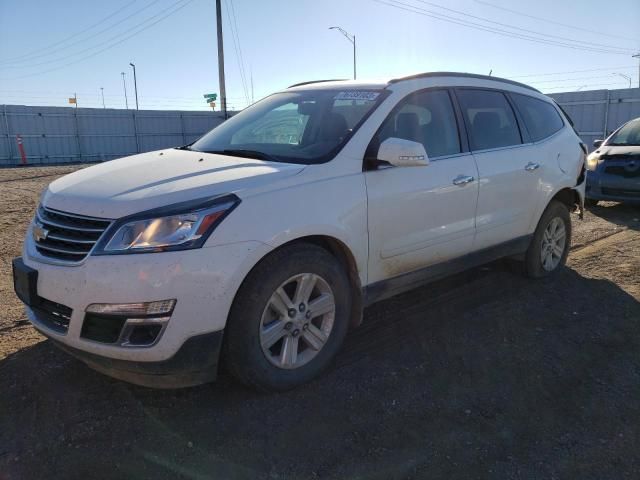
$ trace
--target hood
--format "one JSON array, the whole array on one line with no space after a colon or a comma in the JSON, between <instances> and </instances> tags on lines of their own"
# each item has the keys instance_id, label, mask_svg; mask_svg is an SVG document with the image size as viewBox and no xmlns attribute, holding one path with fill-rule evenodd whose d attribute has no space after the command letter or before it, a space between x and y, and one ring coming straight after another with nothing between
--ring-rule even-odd
<instances>
[{"instance_id":1,"label":"hood","mask_svg":"<svg viewBox=\"0 0 640 480\"><path fill-rule=\"evenodd\" d=\"M632 156L636 156L640 157L640 146L613 146L603 145L590 154L599 157L607 155L617 155Z\"/></svg>"},{"instance_id":2,"label":"hood","mask_svg":"<svg viewBox=\"0 0 640 480\"><path fill-rule=\"evenodd\" d=\"M107 162L71 173L51 183L45 193L42 201L47 207L77 214L106 218L116 218L158 207L195 199L230 193L239 193L248 189L260 187L297 174L304 169L304 165L271 162L237 157L172 149L141 154Z\"/></svg>"}]
</instances>

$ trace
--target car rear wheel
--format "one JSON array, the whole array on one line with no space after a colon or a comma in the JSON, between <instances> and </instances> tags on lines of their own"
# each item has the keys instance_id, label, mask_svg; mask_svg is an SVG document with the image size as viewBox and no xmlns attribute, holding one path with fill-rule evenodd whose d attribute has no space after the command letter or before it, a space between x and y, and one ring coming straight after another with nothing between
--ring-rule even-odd
<instances>
[{"instance_id":1,"label":"car rear wheel","mask_svg":"<svg viewBox=\"0 0 640 480\"><path fill-rule=\"evenodd\" d=\"M241 287L233 304L225 333L225 361L232 374L246 385L262 390L286 390L307 382L316 376L328 365L339 349L347 332L350 307L350 285L343 268L331 254L320 247L310 244L297 244L274 252L259 263L249 275Z\"/></svg>"},{"instance_id":2,"label":"car rear wheel","mask_svg":"<svg viewBox=\"0 0 640 480\"><path fill-rule=\"evenodd\" d=\"M525 262L525 270L528 277L537 278L547 276L561 269L566 262L571 242L571 223L569 211L566 205L558 201L552 200L543 214L539 222L530 245L526 253Z\"/></svg>"}]
</instances>

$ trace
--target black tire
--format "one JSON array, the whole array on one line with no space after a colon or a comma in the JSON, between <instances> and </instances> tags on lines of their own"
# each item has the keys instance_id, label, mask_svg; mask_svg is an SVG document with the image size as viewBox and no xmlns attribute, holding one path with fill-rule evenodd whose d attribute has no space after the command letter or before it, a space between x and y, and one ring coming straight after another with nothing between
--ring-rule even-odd
<instances>
[{"instance_id":1,"label":"black tire","mask_svg":"<svg viewBox=\"0 0 640 480\"><path fill-rule=\"evenodd\" d=\"M275 251L263 259L248 275L239 290L232 306L225 331L224 356L223 360L230 373L244 384L255 389L265 391L284 391L308 382L321 373L330 363L340 348L348 330L351 301L350 284L346 273L334 256L321 247L306 243L300 243ZM294 369L279 368L270 362L263 351L260 341L261 318L269 300L278 287L292 277L303 273L313 273L324 279L330 288L335 302L335 314L333 327L324 345L309 362Z\"/></svg>"},{"instance_id":2,"label":"black tire","mask_svg":"<svg viewBox=\"0 0 640 480\"><path fill-rule=\"evenodd\" d=\"M598 204L598 200L589 198L585 198L584 203L585 207L592 208L592 207L596 207Z\"/></svg>"},{"instance_id":3,"label":"black tire","mask_svg":"<svg viewBox=\"0 0 640 480\"><path fill-rule=\"evenodd\" d=\"M524 269L527 276L531 278L541 278L552 274L558 271L565 265L571 243L571 223L570 214L567 206L559 201L552 200L543 213L534 233L534 235L525 255ZM541 256L543 245L543 239L545 231L554 218L558 218L563 222L565 230L565 240L563 252L558 263L551 271L544 268Z\"/></svg>"}]
</instances>

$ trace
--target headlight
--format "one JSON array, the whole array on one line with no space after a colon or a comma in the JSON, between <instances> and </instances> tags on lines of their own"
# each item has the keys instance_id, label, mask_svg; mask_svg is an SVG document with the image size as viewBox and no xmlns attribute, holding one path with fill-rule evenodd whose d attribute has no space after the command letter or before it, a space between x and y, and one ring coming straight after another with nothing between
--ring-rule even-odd
<instances>
[{"instance_id":1,"label":"headlight","mask_svg":"<svg viewBox=\"0 0 640 480\"><path fill-rule=\"evenodd\" d=\"M587 159L587 169L591 171L595 171L596 170L599 158L596 154L591 154Z\"/></svg>"},{"instance_id":2,"label":"headlight","mask_svg":"<svg viewBox=\"0 0 640 480\"><path fill-rule=\"evenodd\" d=\"M240 201L234 196L228 196L221 200L215 200L198 204L187 209L193 202L140 214L120 220L107 233L104 239L99 242L95 254L139 253L191 249L201 247L213 230L222 220ZM183 213L175 211L184 208Z\"/></svg>"}]
</instances>

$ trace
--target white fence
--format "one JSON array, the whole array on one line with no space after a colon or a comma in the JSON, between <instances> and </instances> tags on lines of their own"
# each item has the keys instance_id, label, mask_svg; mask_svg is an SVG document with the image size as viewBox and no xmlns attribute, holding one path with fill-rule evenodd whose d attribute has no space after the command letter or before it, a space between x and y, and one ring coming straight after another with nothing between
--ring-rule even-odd
<instances>
[{"instance_id":1,"label":"white fence","mask_svg":"<svg viewBox=\"0 0 640 480\"><path fill-rule=\"evenodd\" d=\"M640 117L640 88L631 88L631 89L586 91L582 92L568 92L548 95L556 100L571 117L581 137L591 150L594 139L603 139L625 122L634 118Z\"/></svg>"},{"instance_id":2,"label":"white fence","mask_svg":"<svg viewBox=\"0 0 640 480\"><path fill-rule=\"evenodd\" d=\"M220 112L135 110L0 105L0 167L22 164L23 152L27 164L56 164L103 161L138 153L187 144L193 141L222 122L223 118ZM22 150L19 144L18 137L22 140Z\"/></svg>"}]
</instances>

